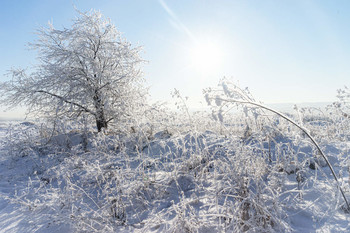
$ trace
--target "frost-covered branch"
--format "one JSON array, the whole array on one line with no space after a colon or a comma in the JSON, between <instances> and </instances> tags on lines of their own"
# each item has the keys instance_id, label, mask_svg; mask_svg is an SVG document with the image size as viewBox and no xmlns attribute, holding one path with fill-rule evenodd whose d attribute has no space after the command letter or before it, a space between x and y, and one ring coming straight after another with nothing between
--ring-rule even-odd
<instances>
[{"instance_id":1,"label":"frost-covered branch","mask_svg":"<svg viewBox=\"0 0 350 233\"><path fill-rule=\"evenodd\" d=\"M220 107L223 103L230 104L252 105L261 109L263 109L271 112L286 120L301 130L311 141L314 144L318 151L324 159L332 174L342 195L348 209L350 210L350 205L342 189L336 174L328 158L308 130L297 123L289 117L282 113L255 101L251 96L248 90L244 91L236 85L231 83L227 84L224 79L221 85L223 90L222 92L215 90L210 89L205 92L205 98L210 106L212 100L215 100L216 105ZM218 114L220 121L223 121L222 111L221 107ZM228 86L231 85L231 88Z\"/></svg>"},{"instance_id":2,"label":"frost-covered branch","mask_svg":"<svg viewBox=\"0 0 350 233\"><path fill-rule=\"evenodd\" d=\"M63 97L57 95L43 90L37 90L39 91L35 91L39 93L44 93L56 98L57 98L68 104L71 104L77 106L77 107L82 109L84 111L88 113L91 113L92 115L96 115L96 113L79 104L68 100Z\"/></svg>"}]
</instances>

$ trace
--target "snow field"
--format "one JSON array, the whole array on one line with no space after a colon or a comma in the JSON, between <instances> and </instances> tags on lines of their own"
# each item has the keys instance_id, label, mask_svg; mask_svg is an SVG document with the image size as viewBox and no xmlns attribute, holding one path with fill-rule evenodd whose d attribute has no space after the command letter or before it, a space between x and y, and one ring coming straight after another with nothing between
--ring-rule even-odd
<instances>
[{"instance_id":1,"label":"snow field","mask_svg":"<svg viewBox=\"0 0 350 233\"><path fill-rule=\"evenodd\" d=\"M69 133L55 135L48 141L40 135L41 128L34 124L15 122L1 122L1 189L0 220L1 232L206 232L315 232L333 232L346 231L349 227L349 217L342 209L343 202L328 168L314 155L315 151L309 142L293 130L286 134L269 132L270 140L263 136L267 132L258 131L251 122L248 122L252 132L248 134L246 126L237 118L225 127L226 133L213 125L213 131L185 131L171 132L165 130L150 134L135 132L129 134L101 133L73 131ZM349 193L348 183L347 161L348 143L343 141L323 140L322 145L340 177L344 188ZM280 123L279 127L283 128L288 127L287 123ZM314 129L321 130L317 124Z\"/></svg>"}]
</instances>

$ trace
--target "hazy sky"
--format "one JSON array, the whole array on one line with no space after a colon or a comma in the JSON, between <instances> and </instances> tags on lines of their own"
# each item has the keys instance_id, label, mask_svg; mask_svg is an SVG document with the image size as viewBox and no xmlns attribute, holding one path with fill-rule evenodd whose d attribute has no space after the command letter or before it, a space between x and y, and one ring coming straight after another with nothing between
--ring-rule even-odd
<instances>
[{"instance_id":1,"label":"hazy sky","mask_svg":"<svg viewBox=\"0 0 350 233\"><path fill-rule=\"evenodd\" d=\"M349 84L350 78L350 1L295 0L291 1L233 0L228 1L152 0L133 1L119 0L89 0L2 0L0 4L0 81L9 79L4 75L10 67L29 67L35 63L35 52L28 50L27 43L36 40L35 30L51 20L56 28L70 27L72 19L77 15L74 6L81 11L98 10L108 17L132 44L144 46L143 57L150 62L143 67L152 98L158 100L172 99L170 93L175 87L185 96L189 97L193 106L200 106L199 101L205 102L202 98L202 89L211 86L215 86L223 76L232 77L240 82L241 86L248 86L257 99L266 103L287 102L319 102L335 100L337 89Z\"/></svg>"}]
</instances>

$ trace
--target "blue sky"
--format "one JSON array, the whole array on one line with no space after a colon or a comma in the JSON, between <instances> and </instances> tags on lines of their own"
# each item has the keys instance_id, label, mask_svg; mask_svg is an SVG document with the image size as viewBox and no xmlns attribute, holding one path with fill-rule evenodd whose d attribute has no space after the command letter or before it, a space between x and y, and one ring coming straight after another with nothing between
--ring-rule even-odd
<instances>
[{"instance_id":1,"label":"blue sky","mask_svg":"<svg viewBox=\"0 0 350 233\"><path fill-rule=\"evenodd\" d=\"M145 77L153 100L171 100L170 92L176 87L182 94L189 97L191 106L200 107L202 99L202 89L211 86L215 86L224 75L240 82L241 86L248 86L257 99L266 103L287 102L322 102L335 100L337 89L349 84L350 74L350 1L332 1L310 0L280 1L260 0L222 1L150 0L146 1L104 0L95 1L89 0L14 0L0 2L0 51L0 81L9 79L3 75L12 67L29 67L35 63L35 52L28 50L27 43L36 40L35 30L51 20L56 28L70 27L72 19L77 15L73 6L77 7L80 11L99 10L108 17L132 44L144 46L143 57L150 62L144 66Z\"/></svg>"}]
</instances>

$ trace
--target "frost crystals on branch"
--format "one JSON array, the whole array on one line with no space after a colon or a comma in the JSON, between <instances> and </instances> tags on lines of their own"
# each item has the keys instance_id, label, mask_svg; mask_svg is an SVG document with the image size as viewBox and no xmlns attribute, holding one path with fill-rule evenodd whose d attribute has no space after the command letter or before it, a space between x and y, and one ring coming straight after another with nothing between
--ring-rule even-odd
<instances>
[{"instance_id":1,"label":"frost crystals on branch","mask_svg":"<svg viewBox=\"0 0 350 233\"><path fill-rule=\"evenodd\" d=\"M48 28L42 28L37 31L38 39L35 43L30 44L31 48L38 51L39 66L35 67L35 71L27 75L23 69L13 69L10 73L12 80L0 84L1 102L11 107L20 105L28 107L29 112L37 113L48 116L54 114L59 117L65 116L71 118L76 118L86 114L96 121L96 126L99 132L103 128L107 128L109 122L117 121L126 116L130 116L137 107L145 93L141 85L142 80L140 66L143 62L139 55L141 47L134 47L122 37L110 20L106 19L98 12L93 11L89 13L79 13L79 17L74 20L71 28L65 28L61 30L55 29L50 23Z\"/></svg>"},{"instance_id":2,"label":"frost crystals on branch","mask_svg":"<svg viewBox=\"0 0 350 233\"><path fill-rule=\"evenodd\" d=\"M215 100L216 104L219 108L217 115L220 121L223 122L223 108L231 109L233 105L234 106L241 105L245 107L243 111L253 111L255 119L259 113L253 108L257 108L271 112L295 126L305 134L310 140L317 149L319 153L323 158L329 168L340 191L345 202L346 208L348 212L350 209L350 204L347 199L336 174L328 158L314 138L311 134L308 129L305 128L286 115L262 104L257 102L252 96L247 88L243 90L237 85L224 78L221 84L222 89L210 89L204 90L204 94L206 99L209 105L211 100ZM345 102L344 99L349 98L350 94L345 91L340 90L338 96L341 101Z\"/></svg>"}]
</instances>

